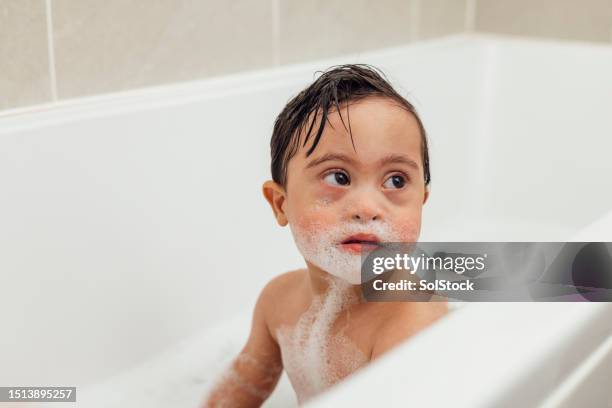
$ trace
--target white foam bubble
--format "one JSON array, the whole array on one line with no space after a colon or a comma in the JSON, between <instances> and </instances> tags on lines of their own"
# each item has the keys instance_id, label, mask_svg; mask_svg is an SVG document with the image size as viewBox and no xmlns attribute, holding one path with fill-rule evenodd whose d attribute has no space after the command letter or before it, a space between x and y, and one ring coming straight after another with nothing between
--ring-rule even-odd
<instances>
[{"instance_id":1,"label":"white foam bubble","mask_svg":"<svg viewBox=\"0 0 612 408\"><path fill-rule=\"evenodd\" d=\"M211 391L207 398L211 398L210 402L214 401L215 406L226 407L235 406L240 396L237 395L237 391L247 394L263 402L272 392L282 370L282 366L261 361L247 352L243 351L233 360L231 365L225 369L223 374ZM240 372L257 376L257 382L252 381Z\"/></svg>"},{"instance_id":2,"label":"white foam bubble","mask_svg":"<svg viewBox=\"0 0 612 408\"><path fill-rule=\"evenodd\" d=\"M283 363L300 403L328 388L342 378L351 373L367 362L367 358L341 330L337 333L332 334L332 327L337 317L346 307L360 300L347 282L336 279L330 277L328 289L324 294L315 296L308 310L301 315L295 326L282 326L277 331L277 336L282 353Z\"/></svg>"},{"instance_id":3,"label":"white foam bubble","mask_svg":"<svg viewBox=\"0 0 612 408\"><path fill-rule=\"evenodd\" d=\"M311 263L328 273L344 280L354 285L361 284L361 255L344 251L337 245L348 236L360 233L368 233L377 235L381 241L391 242L400 240L399 235L390 224L380 221L359 222L355 221L332 226L312 225L308 231L296 225L290 225L296 245L304 258Z\"/></svg>"}]
</instances>

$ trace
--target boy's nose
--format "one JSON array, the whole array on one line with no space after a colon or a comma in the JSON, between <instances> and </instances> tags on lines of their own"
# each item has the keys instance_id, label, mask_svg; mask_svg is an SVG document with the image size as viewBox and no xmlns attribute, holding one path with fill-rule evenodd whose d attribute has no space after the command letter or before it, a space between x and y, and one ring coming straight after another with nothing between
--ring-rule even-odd
<instances>
[{"instance_id":1,"label":"boy's nose","mask_svg":"<svg viewBox=\"0 0 612 408\"><path fill-rule=\"evenodd\" d=\"M355 221L361 221L366 222L372 220L372 221L380 219L378 214L369 215L371 214L358 213L354 213L356 214L353 214L352 219Z\"/></svg>"},{"instance_id":2,"label":"boy's nose","mask_svg":"<svg viewBox=\"0 0 612 408\"><path fill-rule=\"evenodd\" d=\"M383 217L383 204L379 195L378 192L370 188L364 188L366 187L354 191L350 198L350 202L346 216L350 218L352 222L361 222L363 223L377 220L380 221Z\"/></svg>"},{"instance_id":3,"label":"boy's nose","mask_svg":"<svg viewBox=\"0 0 612 408\"><path fill-rule=\"evenodd\" d=\"M370 198L362 198L357 201L349 214L351 215L352 221L365 222L380 220L382 212L379 206L375 201Z\"/></svg>"}]
</instances>

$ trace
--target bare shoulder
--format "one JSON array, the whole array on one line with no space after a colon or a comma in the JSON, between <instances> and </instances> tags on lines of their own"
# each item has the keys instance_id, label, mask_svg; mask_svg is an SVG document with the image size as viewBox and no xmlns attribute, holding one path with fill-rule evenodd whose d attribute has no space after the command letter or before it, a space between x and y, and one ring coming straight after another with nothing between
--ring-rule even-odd
<instances>
[{"instance_id":1,"label":"bare shoulder","mask_svg":"<svg viewBox=\"0 0 612 408\"><path fill-rule=\"evenodd\" d=\"M303 282L307 273L305 269L298 269L287 272L281 274L275 277L268 282L262 291L265 296L273 296L278 295L288 290L294 289Z\"/></svg>"},{"instance_id":2,"label":"bare shoulder","mask_svg":"<svg viewBox=\"0 0 612 408\"><path fill-rule=\"evenodd\" d=\"M378 333L372 353L372 358L375 358L431 325L448 313L448 309L447 302L392 302L385 305L385 318L381 319L377 332Z\"/></svg>"},{"instance_id":3,"label":"bare shoulder","mask_svg":"<svg viewBox=\"0 0 612 408\"><path fill-rule=\"evenodd\" d=\"M259 295L254 308L252 316L252 324L251 333L245 349L256 354L270 354L277 349L275 344L276 340L275 331L279 317L283 317L291 309L287 307L288 301L296 291L300 281L305 272L297 270L285 273L274 278L265 285ZM262 352L262 350L268 350L268 352Z\"/></svg>"},{"instance_id":4,"label":"bare shoulder","mask_svg":"<svg viewBox=\"0 0 612 408\"><path fill-rule=\"evenodd\" d=\"M305 269L300 269L287 272L277 276L269 281L262 290L258 298L256 309L265 316L265 320L271 329L294 318L295 311L303 305L305 292L304 287L307 277L307 273Z\"/></svg>"},{"instance_id":5,"label":"bare shoulder","mask_svg":"<svg viewBox=\"0 0 612 408\"><path fill-rule=\"evenodd\" d=\"M265 285L260 294L260 300L267 304L273 304L277 303L298 290L300 290L306 276L306 269L298 269L281 274L273 278Z\"/></svg>"}]
</instances>

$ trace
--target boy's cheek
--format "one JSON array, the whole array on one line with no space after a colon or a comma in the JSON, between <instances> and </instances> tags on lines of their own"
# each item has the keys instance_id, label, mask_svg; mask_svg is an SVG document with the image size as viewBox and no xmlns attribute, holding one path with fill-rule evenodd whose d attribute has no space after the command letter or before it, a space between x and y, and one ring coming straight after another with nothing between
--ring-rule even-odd
<instances>
[{"instance_id":1,"label":"boy's cheek","mask_svg":"<svg viewBox=\"0 0 612 408\"><path fill-rule=\"evenodd\" d=\"M327 229L332 226L336 218L329 211L328 212L317 206L304 210L301 214L297 214L291 222L302 230L312 232L321 231Z\"/></svg>"},{"instance_id":2,"label":"boy's cheek","mask_svg":"<svg viewBox=\"0 0 612 408\"><path fill-rule=\"evenodd\" d=\"M420 234L421 223L421 219L420 214L419 216L415 216L403 218L397 222L394 223L394 228L399 242L416 242Z\"/></svg>"}]
</instances>

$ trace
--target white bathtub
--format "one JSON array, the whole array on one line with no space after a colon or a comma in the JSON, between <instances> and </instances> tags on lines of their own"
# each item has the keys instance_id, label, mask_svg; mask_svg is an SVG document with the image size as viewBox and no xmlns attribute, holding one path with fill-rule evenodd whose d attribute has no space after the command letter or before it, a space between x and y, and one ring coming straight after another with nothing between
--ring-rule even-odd
<instances>
[{"instance_id":1,"label":"white bathtub","mask_svg":"<svg viewBox=\"0 0 612 408\"><path fill-rule=\"evenodd\" d=\"M192 406L246 339L251 309L258 292L271 277L302 264L287 229L278 229L260 193L261 183L269 177L269 142L273 121L288 99L313 79L313 72L341 62L367 62L382 68L421 113L431 141L432 192L424 213L422 240L564 241L572 239L612 241L612 170L612 47L485 36L458 36L370 53L190 83L59 103L0 114L0 269L0 317L3 323L0 345L0 385L77 385L79 406ZM604 401L611 393L598 382L612 376L612 304L496 304L469 304L432 326L391 354L312 403L337 407L356 400L386 407L405 399L419 406L453 402L456 407L524 405ZM267 405L285 406L296 401L285 378Z\"/></svg>"}]
</instances>

